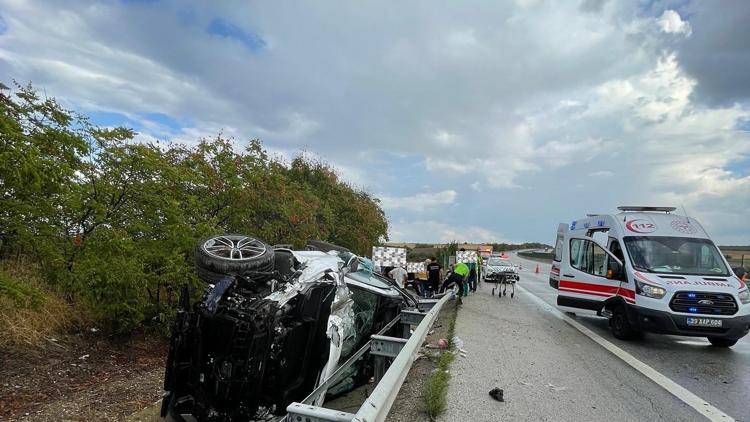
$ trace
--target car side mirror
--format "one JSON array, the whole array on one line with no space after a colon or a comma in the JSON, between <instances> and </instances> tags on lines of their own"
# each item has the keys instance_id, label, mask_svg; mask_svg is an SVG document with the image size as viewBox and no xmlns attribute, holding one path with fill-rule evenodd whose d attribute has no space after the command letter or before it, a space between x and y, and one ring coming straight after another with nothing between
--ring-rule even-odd
<instances>
[{"instance_id":1,"label":"car side mirror","mask_svg":"<svg viewBox=\"0 0 750 422\"><path fill-rule=\"evenodd\" d=\"M618 262L614 260L610 259L608 262L608 266L606 276L607 279L622 279L623 271L622 265Z\"/></svg>"}]
</instances>

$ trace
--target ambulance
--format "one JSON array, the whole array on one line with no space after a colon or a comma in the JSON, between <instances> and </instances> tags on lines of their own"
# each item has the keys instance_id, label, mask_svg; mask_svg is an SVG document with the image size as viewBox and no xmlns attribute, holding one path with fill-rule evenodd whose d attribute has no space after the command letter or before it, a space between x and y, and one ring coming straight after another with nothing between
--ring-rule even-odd
<instances>
[{"instance_id":1,"label":"ambulance","mask_svg":"<svg viewBox=\"0 0 750 422\"><path fill-rule=\"evenodd\" d=\"M589 311L607 318L614 336L621 339L630 339L644 332L704 337L715 347L731 347L750 330L750 293L747 286L735 276L726 260L699 222L691 217L674 214L675 207L652 207L620 206L618 214L592 214L559 227L553 266L559 273L550 275L550 284L558 290L557 305L572 312Z\"/></svg>"}]
</instances>

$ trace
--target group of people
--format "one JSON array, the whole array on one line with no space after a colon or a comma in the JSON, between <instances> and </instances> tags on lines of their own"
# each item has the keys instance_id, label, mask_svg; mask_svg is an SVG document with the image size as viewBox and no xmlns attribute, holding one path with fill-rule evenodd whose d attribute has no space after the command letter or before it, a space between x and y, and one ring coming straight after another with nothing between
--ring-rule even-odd
<instances>
[{"instance_id":1,"label":"group of people","mask_svg":"<svg viewBox=\"0 0 750 422\"><path fill-rule=\"evenodd\" d=\"M454 285L458 286L458 297L468 296L469 291L476 292L481 270L481 257L478 257L477 261L468 263L458 262L452 265L449 273L441 285L440 281L444 276L443 268L435 257L431 257L425 261L425 269L426 279L420 280L414 282L414 287L418 294L423 297L429 297L433 294L438 293L443 293ZM402 266L397 266L388 272L387 275L403 288L408 284L408 273Z\"/></svg>"},{"instance_id":2,"label":"group of people","mask_svg":"<svg viewBox=\"0 0 750 422\"><path fill-rule=\"evenodd\" d=\"M440 281L443 275L443 270L436 257L431 257L425 261L425 267L426 279L420 280L415 280L414 287L418 294L423 297L429 297L431 292L433 293L437 292L440 285ZM405 288L408 283L408 272L401 266L397 266L388 272L387 275L397 283L401 288Z\"/></svg>"}]
</instances>

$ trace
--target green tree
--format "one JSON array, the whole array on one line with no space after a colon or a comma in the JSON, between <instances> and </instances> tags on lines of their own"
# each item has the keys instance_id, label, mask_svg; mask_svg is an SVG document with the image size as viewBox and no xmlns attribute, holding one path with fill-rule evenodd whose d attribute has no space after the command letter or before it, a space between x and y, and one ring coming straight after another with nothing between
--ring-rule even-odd
<instances>
[{"instance_id":1,"label":"green tree","mask_svg":"<svg viewBox=\"0 0 750 422\"><path fill-rule=\"evenodd\" d=\"M62 292L71 304L84 307L100 323L113 332L125 333L156 317L169 316L173 311L173 292L185 282L199 284L192 268L191 256L198 239L209 234L232 232L254 235L270 243L291 243L300 248L311 238L333 241L360 253L369 253L371 246L387 235L387 221L378 201L369 194L343 183L328 164L299 157L288 164L269 157L259 141L253 140L240 150L234 140L218 137L200 140L195 146L166 143L143 144L133 140L135 133L129 128L103 128L92 125L86 117L61 107L54 99L40 98L31 86L14 85L13 92L5 86L0 86L0 215L1 254L30 254L39 262L50 285ZM12 288L0 289L0 294L17 296L18 283Z\"/></svg>"}]
</instances>

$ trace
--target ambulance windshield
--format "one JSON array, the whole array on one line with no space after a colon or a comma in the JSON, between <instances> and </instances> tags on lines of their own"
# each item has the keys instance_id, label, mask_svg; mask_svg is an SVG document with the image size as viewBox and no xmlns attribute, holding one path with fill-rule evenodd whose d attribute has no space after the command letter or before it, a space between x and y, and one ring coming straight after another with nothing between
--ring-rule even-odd
<instances>
[{"instance_id":1,"label":"ambulance windshield","mask_svg":"<svg viewBox=\"0 0 750 422\"><path fill-rule=\"evenodd\" d=\"M707 239L676 237L656 237L625 237L624 241L633 266L636 270L657 273L667 273L687 275L730 276L729 272L722 259L720 253L714 244Z\"/></svg>"}]
</instances>

